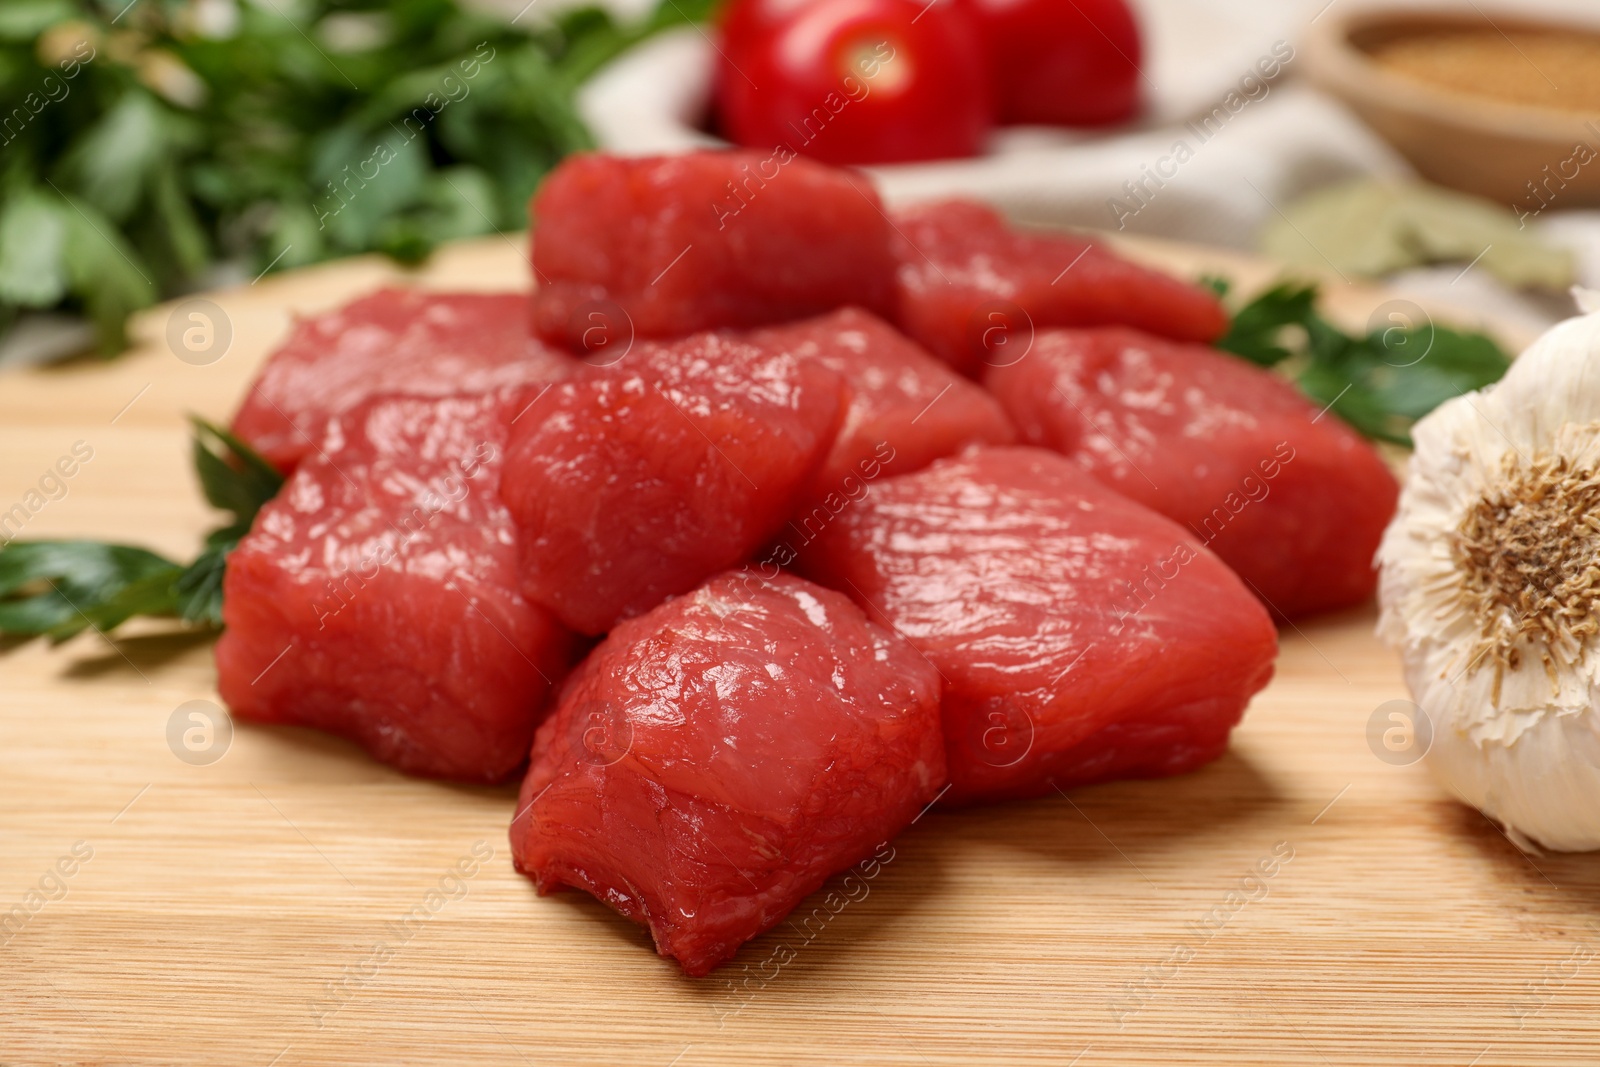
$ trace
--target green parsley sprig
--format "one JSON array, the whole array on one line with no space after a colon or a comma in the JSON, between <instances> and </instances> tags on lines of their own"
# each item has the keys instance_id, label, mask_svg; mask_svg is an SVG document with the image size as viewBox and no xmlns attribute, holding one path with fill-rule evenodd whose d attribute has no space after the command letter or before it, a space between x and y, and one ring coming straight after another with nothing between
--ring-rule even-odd
<instances>
[{"instance_id":1,"label":"green parsley sprig","mask_svg":"<svg viewBox=\"0 0 1600 1067\"><path fill-rule=\"evenodd\" d=\"M1410 426L1444 401L1498 381L1511 362L1494 339L1482 333L1453 330L1426 320L1414 326L1384 325L1360 336L1345 333L1317 312L1317 286L1287 281L1267 289L1235 312L1229 332L1215 345L1263 367L1280 367L1312 400L1325 405L1367 437L1410 447ZM1206 284L1225 297L1231 287L1224 279L1208 278Z\"/></svg>"},{"instance_id":2,"label":"green parsley sprig","mask_svg":"<svg viewBox=\"0 0 1600 1067\"><path fill-rule=\"evenodd\" d=\"M134 616L172 617L201 628L222 626L222 584L227 557L249 529L259 509L279 491L284 479L269 463L228 431L195 417L193 459L204 496L214 506L231 514L229 522L206 536L201 553L187 566L140 547L87 541L17 541L0 549L0 633L20 637L44 636L58 643L90 628L106 633Z\"/></svg>"},{"instance_id":3,"label":"green parsley sprig","mask_svg":"<svg viewBox=\"0 0 1600 1067\"><path fill-rule=\"evenodd\" d=\"M374 250L413 264L444 240L526 228L526 201L542 176L566 154L594 146L572 103L578 85L601 65L648 35L706 17L712 0L667 0L637 24L622 25L594 7L545 18L538 8L511 23L453 0L310 0L200 4L182 0L2 0L0 18L0 335L25 310L63 309L92 319L103 353L121 351L129 313L220 278L242 278Z\"/></svg>"}]
</instances>

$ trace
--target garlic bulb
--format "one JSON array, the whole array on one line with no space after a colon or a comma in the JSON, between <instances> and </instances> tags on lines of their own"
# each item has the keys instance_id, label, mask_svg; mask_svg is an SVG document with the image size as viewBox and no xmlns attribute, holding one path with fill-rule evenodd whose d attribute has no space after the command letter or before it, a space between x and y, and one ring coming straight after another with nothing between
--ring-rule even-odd
<instances>
[{"instance_id":1,"label":"garlic bulb","mask_svg":"<svg viewBox=\"0 0 1600 1067\"><path fill-rule=\"evenodd\" d=\"M1501 824L1519 845L1571 852L1600 848L1600 558L1600 294L1581 293L1588 313L1553 327L1520 357L1497 385L1444 403L1414 427L1415 450L1400 505L1380 547L1380 636L1400 651L1412 696L1429 718L1434 739L1425 759L1442 784Z\"/></svg>"}]
</instances>

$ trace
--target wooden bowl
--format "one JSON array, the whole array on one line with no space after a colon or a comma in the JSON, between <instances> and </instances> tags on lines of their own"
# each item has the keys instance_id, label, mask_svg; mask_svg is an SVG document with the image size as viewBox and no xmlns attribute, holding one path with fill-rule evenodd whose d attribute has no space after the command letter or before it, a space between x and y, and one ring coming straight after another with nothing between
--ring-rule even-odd
<instances>
[{"instance_id":1,"label":"wooden bowl","mask_svg":"<svg viewBox=\"0 0 1600 1067\"><path fill-rule=\"evenodd\" d=\"M1312 82L1342 100L1402 154L1427 180L1504 203L1520 215L1535 214L1545 207L1568 208L1600 204L1600 112L1592 116L1467 94L1396 72L1375 60L1372 51L1395 40L1447 30L1550 31L1600 38L1595 25L1558 22L1476 5L1457 10L1390 5L1342 10L1342 5L1329 9L1311 25L1304 48L1305 67ZM1586 163L1578 163L1580 145L1591 155Z\"/></svg>"}]
</instances>

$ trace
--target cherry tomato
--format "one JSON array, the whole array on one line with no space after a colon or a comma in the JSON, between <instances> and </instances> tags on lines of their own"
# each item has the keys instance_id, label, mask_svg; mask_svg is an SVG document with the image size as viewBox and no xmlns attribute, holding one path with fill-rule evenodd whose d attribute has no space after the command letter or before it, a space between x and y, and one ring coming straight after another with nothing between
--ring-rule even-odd
<instances>
[{"instance_id":1,"label":"cherry tomato","mask_svg":"<svg viewBox=\"0 0 1600 1067\"><path fill-rule=\"evenodd\" d=\"M1124 0L956 0L970 12L982 31L995 77L998 115L1001 122L1065 125L1102 125L1125 121L1138 113L1141 101L1140 83L1141 41L1137 22Z\"/></svg>"},{"instance_id":2,"label":"cherry tomato","mask_svg":"<svg viewBox=\"0 0 1600 1067\"><path fill-rule=\"evenodd\" d=\"M969 15L950 0L927 4L925 0L734 0L723 19L715 94L722 132L738 144L756 149L786 147L791 151L835 164L898 162L973 155L980 150L993 121L991 88L982 44Z\"/></svg>"}]
</instances>

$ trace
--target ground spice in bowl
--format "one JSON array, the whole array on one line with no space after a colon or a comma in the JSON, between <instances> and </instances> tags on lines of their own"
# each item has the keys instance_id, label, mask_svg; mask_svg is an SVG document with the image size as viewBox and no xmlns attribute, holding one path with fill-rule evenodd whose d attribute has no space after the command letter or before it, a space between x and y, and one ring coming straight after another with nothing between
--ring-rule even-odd
<instances>
[{"instance_id":1,"label":"ground spice in bowl","mask_svg":"<svg viewBox=\"0 0 1600 1067\"><path fill-rule=\"evenodd\" d=\"M1411 35L1377 44L1369 51L1375 61L1394 72L1447 89L1509 103L1535 106L1567 112L1600 114L1600 35L1577 32L1500 31L1493 29L1461 29Z\"/></svg>"}]
</instances>

